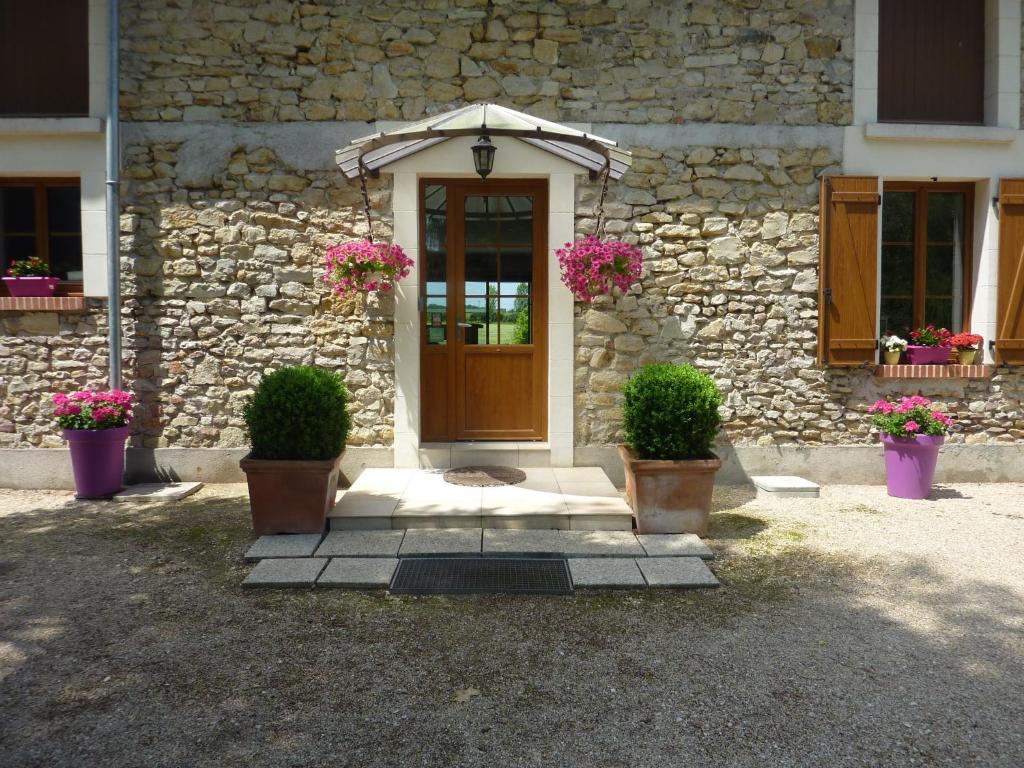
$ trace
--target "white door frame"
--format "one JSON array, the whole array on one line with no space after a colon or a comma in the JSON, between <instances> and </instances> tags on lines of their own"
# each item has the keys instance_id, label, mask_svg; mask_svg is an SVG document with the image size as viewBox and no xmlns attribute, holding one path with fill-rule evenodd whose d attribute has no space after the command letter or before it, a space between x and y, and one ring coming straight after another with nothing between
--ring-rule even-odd
<instances>
[{"instance_id":1,"label":"white door frame","mask_svg":"<svg viewBox=\"0 0 1024 768\"><path fill-rule=\"evenodd\" d=\"M462 137L447 141L396 162L381 171L393 174L394 239L415 262L410 274L397 285L395 297L395 341L394 462L396 467L420 467L420 390L419 243L420 213L418 187L420 178L475 177L470 148L476 138ZM581 167L513 138L495 137L495 166L490 178L547 178L549 183L548 260L548 437L551 466L573 466L574 406L573 383L574 347L573 298L561 282L555 251L574 238L575 175L582 172Z\"/></svg>"}]
</instances>

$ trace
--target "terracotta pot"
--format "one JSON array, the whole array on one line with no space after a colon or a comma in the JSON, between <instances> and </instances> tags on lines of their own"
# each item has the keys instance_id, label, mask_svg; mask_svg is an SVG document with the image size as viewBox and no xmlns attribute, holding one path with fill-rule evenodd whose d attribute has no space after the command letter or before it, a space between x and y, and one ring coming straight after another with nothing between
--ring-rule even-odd
<instances>
[{"instance_id":1,"label":"terracotta pot","mask_svg":"<svg viewBox=\"0 0 1024 768\"><path fill-rule=\"evenodd\" d=\"M321 533L324 529L327 513L333 506L338 484L342 453L334 459L307 461L251 459L249 454L241 460L240 465L247 478L254 532L258 535L285 533Z\"/></svg>"},{"instance_id":2,"label":"terracotta pot","mask_svg":"<svg viewBox=\"0 0 1024 768\"><path fill-rule=\"evenodd\" d=\"M624 444L617 447L624 464L628 500L636 516L638 534L663 533L693 533L703 537L707 534L715 475L721 467L721 460L717 457L701 460L641 460Z\"/></svg>"},{"instance_id":3,"label":"terracotta pot","mask_svg":"<svg viewBox=\"0 0 1024 768\"><path fill-rule=\"evenodd\" d=\"M883 354L884 364L889 365L895 365L899 364L900 359L902 352L899 350L883 350Z\"/></svg>"},{"instance_id":4,"label":"terracotta pot","mask_svg":"<svg viewBox=\"0 0 1024 768\"><path fill-rule=\"evenodd\" d=\"M962 348L957 351L960 365L973 365L975 362L975 358L977 354L978 350L973 348Z\"/></svg>"}]
</instances>

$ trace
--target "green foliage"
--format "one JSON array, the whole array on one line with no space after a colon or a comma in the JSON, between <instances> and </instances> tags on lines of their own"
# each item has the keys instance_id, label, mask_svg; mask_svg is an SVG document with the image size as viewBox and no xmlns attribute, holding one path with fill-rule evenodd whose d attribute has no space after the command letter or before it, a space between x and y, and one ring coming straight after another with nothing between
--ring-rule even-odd
<instances>
[{"instance_id":1,"label":"green foliage","mask_svg":"<svg viewBox=\"0 0 1024 768\"><path fill-rule=\"evenodd\" d=\"M723 399L711 377L689 365L653 364L642 367L623 387L625 397L623 409L624 423L627 444L640 458L675 460L708 458L721 421L718 411Z\"/></svg>"},{"instance_id":2,"label":"green foliage","mask_svg":"<svg viewBox=\"0 0 1024 768\"><path fill-rule=\"evenodd\" d=\"M245 405L244 416L252 446L252 458L268 460L324 460L333 458L342 452L350 427L350 417L346 409L349 395L339 375L323 369L312 367L289 367L280 369L264 377Z\"/></svg>"},{"instance_id":3,"label":"green foliage","mask_svg":"<svg viewBox=\"0 0 1024 768\"><path fill-rule=\"evenodd\" d=\"M527 344L531 343L530 332L530 302L528 294L530 284L522 283L518 287L514 308L515 316L513 335L513 344Z\"/></svg>"}]
</instances>

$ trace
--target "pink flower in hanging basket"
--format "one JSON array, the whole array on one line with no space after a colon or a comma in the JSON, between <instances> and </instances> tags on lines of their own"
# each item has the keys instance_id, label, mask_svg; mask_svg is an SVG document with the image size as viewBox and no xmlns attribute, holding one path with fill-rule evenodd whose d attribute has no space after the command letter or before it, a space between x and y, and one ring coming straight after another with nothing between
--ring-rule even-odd
<instances>
[{"instance_id":1,"label":"pink flower in hanging basket","mask_svg":"<svg viewBox=\"0 0 1024 768\"><path fill-rule=\"evenodd\" d=\"M561 279L578 301L590 302L599 295L611 295L616 289L625 293L641 276L643 264L642 252L637 247L616 239L602 240L594 234L582 239L567 244L555 252L561 269Z\"/></svg>"},{"instance_id":2,"label":"pink flower in hanging basket","mask_svg":"<svg viewBox=\"0 0 1024 768\"><path fill-rule=\"evenodd\" d=\"M391 290L395 280L400 280L409 274L413 262L398 244L377 243L366 240L352 240L328 248L325 255L325 272L323 280L336 294L346 296L364 292L376 291L387 292Z\"/></svg>"}]
</instances>

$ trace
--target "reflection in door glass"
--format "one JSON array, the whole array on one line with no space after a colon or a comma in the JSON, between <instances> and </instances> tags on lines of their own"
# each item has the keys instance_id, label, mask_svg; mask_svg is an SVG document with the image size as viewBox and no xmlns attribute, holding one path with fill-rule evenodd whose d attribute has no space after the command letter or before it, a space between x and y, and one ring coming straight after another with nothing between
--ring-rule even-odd
<instances>
[{"instance_id":1,"label":"reflection in door glass","mask_svg":"<svg viewBox=\"0 0 1024 768\"><path fill-rule=\"evenodd\" d=\"M515 345L532 344L533 223L533 202L530 196L491 195L466 197L465 229L466 233L464 294L466 298L463 333L466 344L490 344Z\"/></svg>"},{"instance_id":2,"label":"reflection in door glass","mask_svg":"<svg viewBox=\"0 0 1024 768\"><path fill-rule=\"evenodd\" d=\"M424 194L424 225L426 252L423 264L424 318L426 329L426 341L428 345L445 345L447 340L447 189L444 185L427 185Z\"/></svg>"}]
</instances>

